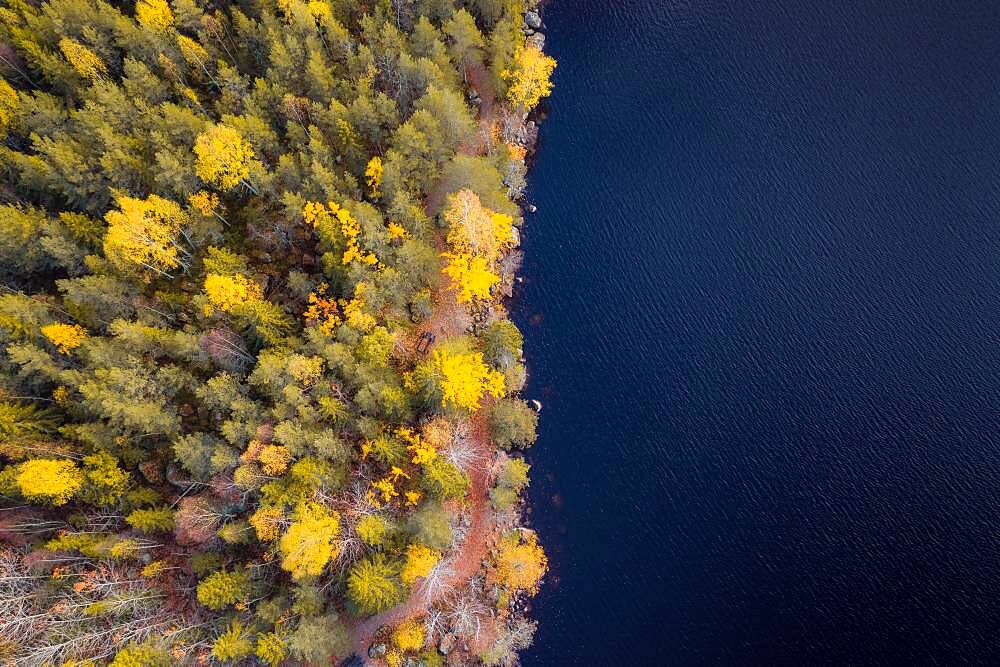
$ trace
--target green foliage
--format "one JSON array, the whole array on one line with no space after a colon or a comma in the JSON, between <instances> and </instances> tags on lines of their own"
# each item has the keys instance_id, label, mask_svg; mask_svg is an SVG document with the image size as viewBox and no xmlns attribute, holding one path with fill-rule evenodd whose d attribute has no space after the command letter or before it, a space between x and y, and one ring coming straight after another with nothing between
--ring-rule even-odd
<instances>
[{"instance_id":1,"label":"green foliage","mask_svg":"<svg viewBox=\"0 0 1000 667\"><path fill-rule=\"evenodd\" d=\"M416 541L438 551L443 551L451 546L452 540L451 515L438 502L429 501L422 504L409 520L408 529Z\"/></svg>"},{"instance_id":2,"label":"green foliage","mask_svg":"<svg viewBox=\"0 0 1000 667\"><path fill-rule=\"evenodd\" d=\"M525 402L517 399L503 399L496 402L491 411L490 418L491 431L495 443L500 447L507 450L515 448L527 448L533 444L537 436L536 432L538 416Z\"/></svg>"},{"instance_id":3,"label":"green foliage","mask_svg":"<svg viewBox=\"0 0 1000 667\"><path fill-rule=\"evenodd\" d=\"M248 592L249 580L245 573L236 572L218 571L203 579L197 586L197 598L200 603L209 609L220 610L235 604L246 597Z\"/></svg>"},{"instance_id":4,"label":"green foliage","mask_svg":"<svg viewBox=\"0 0 1000 667\"><path fill-rule=\"evenodd\" d=\"M459 499L465 496L470 484L469 477L455 466L441 457L438 457L424 465L421 481L422 486L437 497L444 499Z\"/></svg>"},{"instance_id":5,"label":"green foliage","mask_svg":"<svg viewBox=\"0 0 1000 667\"><path fill-rule=\"evenodd\" d=\"M407 558L407 543L420 543L442 558L452 546L451 508L466 500L471 484L443 443L408 449L435 413L467 415L522 386L521 335L504 319L474 337L459 332L469 312L441 318L443 235L437 208L467 188L508 227L524 172L521 118L508 100L513 87L542 91L524 56L523 0L396 0L251 3L139 0L134 3L16 0L5 4L0 31L7 81L0 81L0 175L6 199L0 206L0 396L0 494L23 509L11 525L40 526L13 535L17 554L53 551L59 568L17 594L34 626L16 636L17 664L106 663L114 650L86 636L95 631L125 643L110 663L118 667L204 660L233 663L325 662L351 654L351 635L332 609L370 614L399 603L430 560ZM534 439L535 418L517 401L499 400L489 416L497 445L520 448ZM491 493L496 505L525 485L527 468L508 463ZM425 328L440 338L428 351L414 349ZM363 505L374 488L386 497L377 510ZM492 115L478 119L472 88ZM116 582L93 587L95 572ZM126 644L149 635L156 643ZM399 569L410 561L405 587Z\"/></svg>"},{"instance_id":6,"label":"green foliage","mask_svg":"<svg viewBox=\"0 0 1000 667\"><path fill-rule=\"evenodd\" d=\"M298 626L289 639L289 646L295 655L312 664L324 664L334 657L343 658L349 656L353 650L351 635L344 624L336 614L331 613L321 616L305 617L300 620Z\"/></svg>"},{"instance_id":7,"label":"green foliage","mask_svg":"<svg viewBox=\"0 0 1000 667\"><path fill-rule=\"evenodd\" d=\"M133 527L148 533L160 531L171 531L174 527L174 512L168 507L164 507L153 509L143 509L135 510L126 517L126 521Z\"/></svg>"},{"instance_id":8,"label":"green foliage","mask_svg":"<svg viewBox=\"0 0 1000 667\"><path fill-rule=\"evenodd\" d=\"M226 630L215 641L212 646L212 654L218 661L237 661L252 654L254 650L254 646L246 627L238 621L233 621Z\"/></svg>"},{"instance_id":9,"label":"green foliage","mask_svg":"<svg viewBox=\"0 0 1000 667\"><path fill-rule=\"evenodd\" d=\"M150 644L142 644L138 645L130 645L120 650L109 664L109 667L168 667L171 663L170 658L166 651Z\"/></svg>"},{"instance_id":10,"label":"green foliage","mask_svg":"<svg viewBox=\"0 0 1000 667\"><path fill-rule=\"evenodd\" d=\"M389 564L381 553L357 562L351 567L347 579L347 590L349 599L362 615L376 614L400 602L403 598L403 591L396 568Z\"/></svg>"},{"instance_id":11,"label":"green foliage","mask_svg":"<svg viewBox=\"0 0 1000 667\"><path fill-rule=\"evenodd\" d=\"M261 661L267 665L279 665L287 656L287 647L286 643L280 636L273 632L258 635L256 645L255 654Z\"/></svg>"},{"instance_id":12,"label":"green foliage","mask_svg":"<svg viewBox=\"0 0 1000 667\"><path fill-rule=\"evenodd\" d=\"M385 519L378 515L370 514L363 517L358 522L355 529L359 538L366 544L373 547L379 547L384 545L389 535L390 527Z\"/></svg>"},{"instance_id":13,"label":"green foliage","mask_svg":"<svg viewBox=\"0 0 1000 667\"><path fill-rule=\"evenodd\" d=\"M523 344L523 336L516 326L508 320L500 320L491 324L482 334L484 346L483 356L485 361L501 369L505 369L514 365L520 357Z\"/></svg>"}]
</instances>

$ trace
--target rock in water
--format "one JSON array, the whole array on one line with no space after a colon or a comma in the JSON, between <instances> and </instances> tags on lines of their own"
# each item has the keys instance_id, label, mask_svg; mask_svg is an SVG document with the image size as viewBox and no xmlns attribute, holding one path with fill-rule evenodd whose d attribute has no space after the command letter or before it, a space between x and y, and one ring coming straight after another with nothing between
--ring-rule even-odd
<instances>
[{"instance_id":1,"label":"rock in water","mask_svg":"<svg viewBox=\"0 0 1000 667\"><path fill-rule=\"evenodd\" d=\"M529 11L525 13L524 23L530 28L534 30L539 30L542 26L542 21L540 15L534 11Z\"/></svg>"}]
</instances>

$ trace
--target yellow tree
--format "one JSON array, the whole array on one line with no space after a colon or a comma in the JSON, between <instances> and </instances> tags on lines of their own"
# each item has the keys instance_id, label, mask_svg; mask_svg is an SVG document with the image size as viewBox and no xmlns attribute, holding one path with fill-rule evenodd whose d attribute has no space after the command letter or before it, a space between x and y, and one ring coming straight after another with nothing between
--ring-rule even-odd
<instances>
[{"instance_id":1,"label":"yellow tree","mask_svg":"<svg viewBox=\"0 0 1000 667\"><path fill-rule=\"evenodd\" d=\"M240 274L230 275L222 275L210 273L205 277L204 289L212 308L230 313L251 301L263 299L263 294L260 285Z\"/></svg>"},{"instance_id":2,"label":"yellow tree","mask_svg":"<svg viewBox=\"0 0 1000 667\"><path fill-rule=\"evenodd\" d=\"M402 651L407 652L411 652L418 651L423 648L425 641L425 631L424 624L416 619L409 619L402 622L392 633L392 640L395 646Z\"/></svg>"},{"instance_id":3,"label":"yellow tree","mask_svg":"<svg viewBox=\"0 0 1000 667\"><path fill-rule=\"evenodd\" d=\"M261 163L254 159L255 155L251 146L236 129L223 125L216 125L197 137L194 147L196 158L196 173L199 178L224 190L228 190L242 183L256 195L256 190L248 179L252 167Z\"/></svg>"},{"instance_id":4,"label":"yellow tree","mask_svg":"<svg viewBox=\"0 0 1000 667\"><path fill-rule=\"evenodd\" d=\"M368 615L378 613L400 602L404 594L395 576L395 571L382 554L375 555L357 562L352 566L347 579L347 590L349 598L362 614Z\"/></svg>"},{"instance_id":5,"label":"yellow tree","mask_svg":"<svg viewBox=\"0 0 1000 667\"><path fill-rule=\"evenodd\" d=\"M438 552L432 550L428 547L418 544L412 544L407 547L406 559L400 574L400 577L404 584L411 585L420 577L426 577L440 560L441 556Z\"/></svg>"},{"instance_id":6,"label":"yellow tree","mask_svg":"<svg viewBox=\"0 0 1000 667\"><path fill-rule=\"evenodd\" d=\"M471 303L474 299L485 300L490 298L492 288L500 282L499 276L487 268L486 260L482 257L474 256L465 253L459 254L445 253L441 256L450 261L441 271L451 279L451 289L455 291L458 303Z\"/></svg>"},{"instance_id":7,"label":"yellow tree","mask_svg":"<svg viewBox=\"0 0 1000 667\"><path fill-rule=\"evenodd\" d=\"M63 505L70 500L83 484L83 475L73 461L54 459L33 459L20 464L17 469L16 483L25 499L29 501L50 503L55 506Z\"/></svg>"},{"instance_id":8,"label":"yellow tree","mask_svg":"<svg viewBox=\"0 0 1000 667\"><path fill-rule=\"evenodd\" d=\"M182 233L188 217L177 203L152 195L144 200L117 194L118 210L109 211L105 217L109 227L104 242L105 255L114 263L123 266L136 265L145 267L167 277L173 277L166 271L180 267L187 269L191 254L177 242Z\"/></svg>"},{"instance_id":9,"label":"yellow tree","mask_svg":"<svg viewBox=\"0 0 1000 667\"><path fill-rule=\"evenodd\" d=\"M74 350L80 346L87 337L87 333L84 328L76 324L52 323L41 328L41 333L58 349L61 354L68 355Z\"/></svg>"},{"instance_id":10,"label":"yellow tree","mask_svg":"<svg viewBox=\"0 0 1000 667\"><path fill-rule=\"evenodd\" d=\"M59 42L59 47L67 61L78 74L92 81L105 78L108 74L107 68L99 56L75 40L64 36Z\"/></svg>"},{"instance_id":11,"label":"yellow tree","mask_svg":"<svg viewBox=\"0 0 1000 667\"><path fill-rule=\"evenodd\" d=\"M483 397L488 394L497 397L503 396L506 390L504 376L484 363L482 352L468 350L467 346L446 344L435 348L429 358L419 364L405 380L410 388L419 390L429 399L439 402L444 407L455 407L471 411L477 410Z\"/></svg>"},{"instance_id":12,"label":"yellow tree","mask_svg":"<svg viewBox=\"0 0 1000 667\"><path fill-rule=\"evenodd\" d=\"M545 54L534 45L524 45L515 53L513 69L503 71L501 76L509 82L507 98L516 106L527 112L534 108L542 98L547 96L551 93L552 85L550 78L556 66L556 61Z\"/></svg>"},{"instance_id":13,"label":"yellow tree","mask_svg":"<svg viewBox=\"0 0 1000 667\"><path fill-rule=\"evenodd\" d=\"M311 576L318 576L329 561L337 555L337 549L333 542L340 530L340 517L336 512L330 513L323 507L313 504L304 504L296 510L296 517L278 543L283 557L281 565L283 569L292 573L293 578L299 579Z\"/></svg>"},{"instance_id":14,"label":"yellow tree","mask_svg":"<svg viewBox=\"0 0 1000 667\"><path fill-rule=\"evenodd\" d=\"M4 138L7 134L9 129L15 124L16 115L20 105L17 91L12 87L4 79L0 79L0 139Z\"/></svg>"},{"instance_id":15,"label":"yellow tree","mask_svg":"<svg viewBox=\"0 0 1000 667\"><path fill-rule=\"evenodd\" d=\"M139 24L148 29L155 32L167 32L174 24L174 17L166 0L141 0L136 5L136 18Z\"/></svg>"},{"instance_id":16,"label":"yellow tree","mask_svg":"<svg viewBox=\"0 0 1000 667\"><path fill-rule=\"evenodd\" d=\"M478 195L471 190L463 189L448 197L443 217L449 226L447 238L449 245L455 252L472 254L484 258L487 263L491 265L497 260L501 252L509 247L513 240L512 224L513 220L510 216L495 212L483 206Z\"/></svg>"},{"instance_id":17,"label":"yellow tree","mask_svg":"<svg viewBox=\"0 0 1000 667\"><path fill-rule=\"evenodd\" d=\"M380 157L374 155L368 163L365 172L366 180L369 187L370 198L375 199L381 196L380 189L384 172L384 168Z\"/></svg>"},{"instance_id":18,"label":"yellow tree","mask_svg":"<svg viewBox=\"0 0 1000 667\"><path fill-rule=\"evenodd\" d=\"M537 592L539 583L548 566L547 558L542 548L537 542L537 535L531 531L523 540L519 532L515 531L503 536L494 558L495 569L494 576L500 584L510 589L522 589L532 593Z\"/></svg>"}]
</instances>

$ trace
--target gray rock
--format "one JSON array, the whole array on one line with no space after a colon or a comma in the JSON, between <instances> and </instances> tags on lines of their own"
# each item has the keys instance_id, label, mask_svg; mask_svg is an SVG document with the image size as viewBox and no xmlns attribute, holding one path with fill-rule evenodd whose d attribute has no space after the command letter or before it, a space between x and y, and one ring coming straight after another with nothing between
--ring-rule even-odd
<instances>
[{"instance_id":1,"label":"gray rock","mask_svg":"<svg viewBox=\"0 0 1000 667\"><path fill-rule=\"evenodd\" d=\"M372 644L368 650L368 654L370 658L374 658L381 657L385 655L387 651L387 646L384 644Z\"/></svg>"},{"instance_id":2,"label":"gray rock","mask_svg":"<svg viewBox=\"0 0 1000 667\"><path fill-rule=\"evenodd\" d=\"M528 11L525 15L524 22L528 27L534 30L539 30L542 26L542 20L538 13L534 11Z\"/></svg>"},{"instance_id":3,"label":"gray rock","mask_svg":"<svg viewBox=\"0 0 1000 667\"><path fill-rule=\"evenodd\" d=\"M536 32L529 36L526 41L529 46L533 46L539 50L543 50L545 43L545 34L540 32Z\"/></svg>"}]
</instances>

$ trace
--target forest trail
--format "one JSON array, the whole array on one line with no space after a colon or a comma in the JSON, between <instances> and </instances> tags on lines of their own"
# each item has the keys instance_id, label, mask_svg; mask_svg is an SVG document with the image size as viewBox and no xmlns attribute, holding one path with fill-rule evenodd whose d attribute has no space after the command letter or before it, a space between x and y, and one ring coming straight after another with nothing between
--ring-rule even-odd
<instances>
[{"instance_id":1,"label":"forest trail","mask_svg":"<svg viewBox=\"0 0 1000 667\"><path fill-rule=\"evenodd\" d=\"M487 415L492 398L487 396L471 417L469 439L476 454L477 463L469 470L471 485L465 502L470 524L464 540L455 552L445 558L451 562L453 570L436 594L428 600L418 582L405 602L357 624L354 629L354 650L357 655L368 661L368 649L379 629L385 626L394 626L407 619L427 613L431 606L441 601L451 591L460 587L479 570L490 548L493 520L488 494L491 482L491 465L493 451ZM455 294L443 273L434 293L434 305L431 317L418 328L419 333L430 332L437 341L464 334L471 321L467 307L458 303ZM496 99L489 72L482 63L474 63L466 69L468 85L480 95L479 118L480 130L475 137L461 146L460 153L467 155L480 155L486 152L490 133L496 121ZM427 215L435 215L448 193L439 188L429 193L425 201ZM444 241L441 237L439 250L444 250Z\"/></svg>"}]
</instances>

